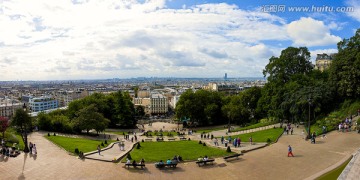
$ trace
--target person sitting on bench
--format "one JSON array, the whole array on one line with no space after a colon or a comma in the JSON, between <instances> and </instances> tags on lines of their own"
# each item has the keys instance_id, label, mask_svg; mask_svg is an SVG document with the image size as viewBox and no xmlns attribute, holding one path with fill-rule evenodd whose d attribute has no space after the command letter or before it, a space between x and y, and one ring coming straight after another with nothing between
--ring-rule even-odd
<instances>
[{"instance_id":1,"label":"person sitting on bench","mask_svg":"<svg viewBox=\"0 0 360 180\"><path fill-rule=\"evenodd\" d=\"M132 162L133 167L134 165L134 168L137 164L135 160Z\"/></svg>"},{"instance_id":2,"label":"person sitting on bench","mask_svg":"<svg viewBox=\"0 0 360 180\"><path fill-rule=\"evenodd\" d=\"M130 159L127 159L126 164L131 164L131 163Z\"/></svg>"},{"instance_id":3,"label":"person sitting on bench","mask_svg":"<svg viewBox=\"0 0 360 180\"><path fill-rule=\"evenodd\" d=\"M209 160L207 159L209 158L205 155L203 159L205 161Z\"/></svg>"},{"instance_id":4,"label":"person sitting on bench","mask_svg":"<svg viewBox=\"0 0 360 180\"><path fill-rule=\"evenodd\" d=\"M145 164L145 160L142 158L140 162L140 164Z\"/></svg>"},{"instance_id":5,"label":"person sitting on bench","mask_svg":"<svg viewBox=\"0 0 360 180\"><path fill-rule=\"evenodd\" d=\"M203 161L204 160L201 155L198 159L198 161Z\"/></svg>"},{"instance_id":6,"label":"person sitting on bench","mask_svg":"<svg viewBox=\"0 0 360 180\"><path fill-rule=\"evenodd\" d=\"M166 163L167 164L172 164L172 162L169 158Z\"/></svg>"}]
</instances>

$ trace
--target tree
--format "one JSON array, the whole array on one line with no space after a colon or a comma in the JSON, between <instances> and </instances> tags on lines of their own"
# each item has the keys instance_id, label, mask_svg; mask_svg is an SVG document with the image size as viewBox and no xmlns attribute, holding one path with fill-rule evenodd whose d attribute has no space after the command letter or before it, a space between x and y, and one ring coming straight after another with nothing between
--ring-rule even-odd
<instances>
[{"instance_id":1,"label":"tree","mask_svg":"<svg viewBox=\"0 0 360 180\"><path fill-rule=\"evenodd\" d=\"M4 137L5 139L5 132L9 125L9 122L7 118L5 117L0 117L0 132L2 132L3 139Z\"/></svg>"},{"instance_id":2,"label":"tree","mask_svg":"<svg viewBox=\"0 0 360 180\"><path fill-rule=\"evenodd\" d=\"M95 104L92 104L80 110L76 113L77 118L74 118L72 122L76 130L77 129L82 130L86 130L86 131L88 134L91 129L95 129L98 132L105 130L105 129L110 121L104 117L101 113L97 112L98 110L95 106Z\"/></svg>"},{"instance_id":3,"label":"tree","mask_svg":"<svg viewBox=\"0 0 360 180\"><path fill-rule=\"evenodd\" d=\"M135 110L136 112L136 114L135 112L136 116L141 117L145 116L145 114L144 107L142 106L137 106Z\"/></svg>"},{"instance_id":4,"label":"tree","mask_svg":"<svg viewBox=\"0 0 360 180\"><path fill-rule=\"evenodd\" d=\"M30 131L32 126L32 120L28 113L22 109L17 109L13 118L11 122L11 126L12 126L16 129L21 132L21 136L23 141L25 145L24 151L25 153L29 152L27 136L28 136L28 131Z\"/></svg>"},{"instance_id":5,"label":"tree","mask_svg":"<svg viewBox=\"0 0 360 180\"><path fill-rule=\"evenodd\" d=\"M336 87L338 93L341 97L350 99L355 98L360 98L360 29L358 29L353 37L349 38L350 39L345 39L337 44L338 49L338 53L335 57L330 67L330 79Z\"/></svg>"}]
</instances>

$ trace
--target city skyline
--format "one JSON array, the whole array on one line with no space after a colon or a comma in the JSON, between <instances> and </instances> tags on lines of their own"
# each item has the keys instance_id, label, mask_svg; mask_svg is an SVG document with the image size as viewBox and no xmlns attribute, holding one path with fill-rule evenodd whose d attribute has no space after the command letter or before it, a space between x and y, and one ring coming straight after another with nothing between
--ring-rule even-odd
<instances>
[{"instance_id":1,"label":"city skyline","mask_svg":"<svg viewBox=\"0 0 360 180\"><path fill-rule=\"evenodd\" d=\"M57 80L129 78L144 77L165 77L187 78L224 77L225 72L231 77L262 77L262 71L271 56L278 56L282 50L289 46L306 46L310 49L313 65L317 53L333 53L337 51L336 44L344 38L351 37L359 26L360 16L360 2L355 0L327 1L306 0L299 2L284 0L258 1L248 0L238 1L234 0L220 1L215 0L201 1L169 0L136 0L104 1L85 0L59 1L43 0L34 2L12 1L4 1L0 3L0 26L3 27L0 34L0 69L2 73L0 81L23 80Z\"/></svg>"}]
</instances>

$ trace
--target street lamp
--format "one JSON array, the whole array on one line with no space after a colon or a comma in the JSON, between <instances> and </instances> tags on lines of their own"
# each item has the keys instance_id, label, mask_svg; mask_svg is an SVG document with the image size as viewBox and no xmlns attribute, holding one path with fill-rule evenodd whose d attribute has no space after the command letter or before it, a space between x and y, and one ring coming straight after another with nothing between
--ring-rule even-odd
<instances>
[{"instance_id":1,"label":"street lamp","mask_svg":"<svg viewBox=\"0 0 360 180\"><path fill-rule=\"evenodd\" d=\"M230 122L231 116L229 115L231 115L229 111L228 113L228 132L230 132Z\"/></svg>"},{"instance_id":2,"label":"street lamp","mask_svg":"<svg viewBox=\"0 0 360 180\"><path fill-rule=\"evenodd\" d=\"M309 111L308 126L308 138L309 140L311 136L310 132L311 134L310 130L310 128L311 114L310 110L311 111L312 100L310 97L308 100L309 107Z\"/></svg>"}]
</instances>

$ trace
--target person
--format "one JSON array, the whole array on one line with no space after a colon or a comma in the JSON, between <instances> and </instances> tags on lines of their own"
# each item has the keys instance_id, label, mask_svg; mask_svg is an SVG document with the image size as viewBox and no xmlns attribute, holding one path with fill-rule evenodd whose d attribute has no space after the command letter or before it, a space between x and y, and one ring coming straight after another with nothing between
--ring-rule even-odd
<instances>
[{"instance_id":1,"label":"person","mask_svg":"<svg viewBox=\"0 0 360 180\"><path fill-rule=\"evenodd\" d=\"M142 158L140 162L140 164L144 164L145 162L146 161Z\"/></svg>"},{"instance_id":2,"label":"person","mask_svg":"<svg viewBox=\"0 0 360 180\"><path fill-rule=\"evenodd\" d=\"M29 142L29 146L30 152L29 150L30 154L32 154L32 150L33 146L32 142Z\"/></svg>"},{"instance_id":3,"label":"person","mask_svg":"<svg viewBox=\"0 0 360 180\"><path fill-rule=\"evenodd\" d=\"M208 159L207 155L205 155L203 159L205 161L209 160Z\"/></svg>"},{"instance_id":4,"label":"person","mask_svg":"<svg viewBox=\"0 0 360 180\"><path fill-rule=\"evenodd\" d=\"M181 162L182 160L182 158L179 154L177 157L178 162Z\"/></svg>"},{"instance_id":5,"label":"person","mask_svg":"<svg viewBox=\"0 0 360 180\"><path fill-rule=\"evenodd\" d=\"M218 140L219 139L215 138L214 143L215 146L218 146Z\"/></svg>"},{"instance_id":6,"label":"person","mask_svg":"<svg viewBox=\"0 0 360 180\"><path fill-rule=\"evenodd\" d=\"M158 168L163 167L164 163L161 159L160 161L155 163L155 166Z\"/></svg>"},{"instance_id":7,"label":"person","mask_svg":"<svg viewBox=\"0 0 360 180\"><path fill-rule=\"evenodd\" d=\"M303 129L302 132L303 139L306 139L305 133Z\"/></svg>"},{"instance_id":8,"label":"person","mask_svg":"<svg viewBox=\"0 0 360 180\"><path fill-rule=\"evenodd\" d=\"M168 164L172 164L172 162L169 158L166 163Z\"/></svg>"},{"instance_id":9,"label":"person","mask_svg":"<svg viewBox=\"0 0 360 180\"><path fill-rule=\"evenodd\" d=\"M291 135L293 135L293 126L291 129Z\"/></svg>"},{"instance_id":10,"label":"person","mask_svg":"<svg viewBox=\"0 0 360 180\"><path fill-rule=\"evenodd\" d=\"M198 161L203 161L203 159L201 155L198 159Z\"/></svg>"},{"instance_id":11,"label":"person","mask_svg":"<svg viewBox=\"0 0 360 180\"><path fill-rule=\"evenodd\" d=\"M131 164L131 163L130 159L127 158L126 164Z\"/></svg>"},{"instance_id":12,"label":"person","mask_svg":"<svg viewBox=\"0 0 360 180\"><path fill-rule=\"evenodd\" d=\"M252 145L252 137L251 135L249 139L250 145Z\"/></svg>"},{"instance_id":13,"label":"person","mask_svg":"<svg viewBox=\"0 0 360 180\"><path fill-rule=\"evenodd\" d=\"M34 144L33 143L32 152L35 156L37 153L36 145Z\"/></svg>"},{"instance_id":14,"label":"person","mask_svg":"<svg viewBox=\"0 0 360 180\"><path fill-rule=\"evenodd\" d=\"M100 145L97 146L98 153L100 156L100 152L101 150Z\"/></svg>"},{"instance_id":15,"label":"person","mask_svg":"<svg viewBox=\"0 0 360 180\"><path fill-rule=\"evenodd\" d=\"M1 142L2 146L5 146L5 142L3 138Z\"/></svg>"},{"instance_id":16,"label":"person","mask_svg":"<svg viewBox=\"0 0 360 180\"><path fill-rule=\"evenodd\" d=\"M136 161L134 160L133 159L132 165L135 166L137 165Z\"/></svg>"},{"instance_id":17,"label":"person","mask_svg":"<svg viewBox=\"0 0 360 180\"><path fill-rule=\"evenodd\" d=\"M221 143L224 144L224 136L222 136L221 139Z\"/></svg>"},{"instance_id":18,"label":"person","mask_svg":"<svg viewBox=\"0 0 360 180\"><path fill-rule=\"evenodd\" d=\"M292 148L289 144L288 149L288 157L291 155L293 158L294 156L292 152Z\"/></svg>"}]
</instances>

